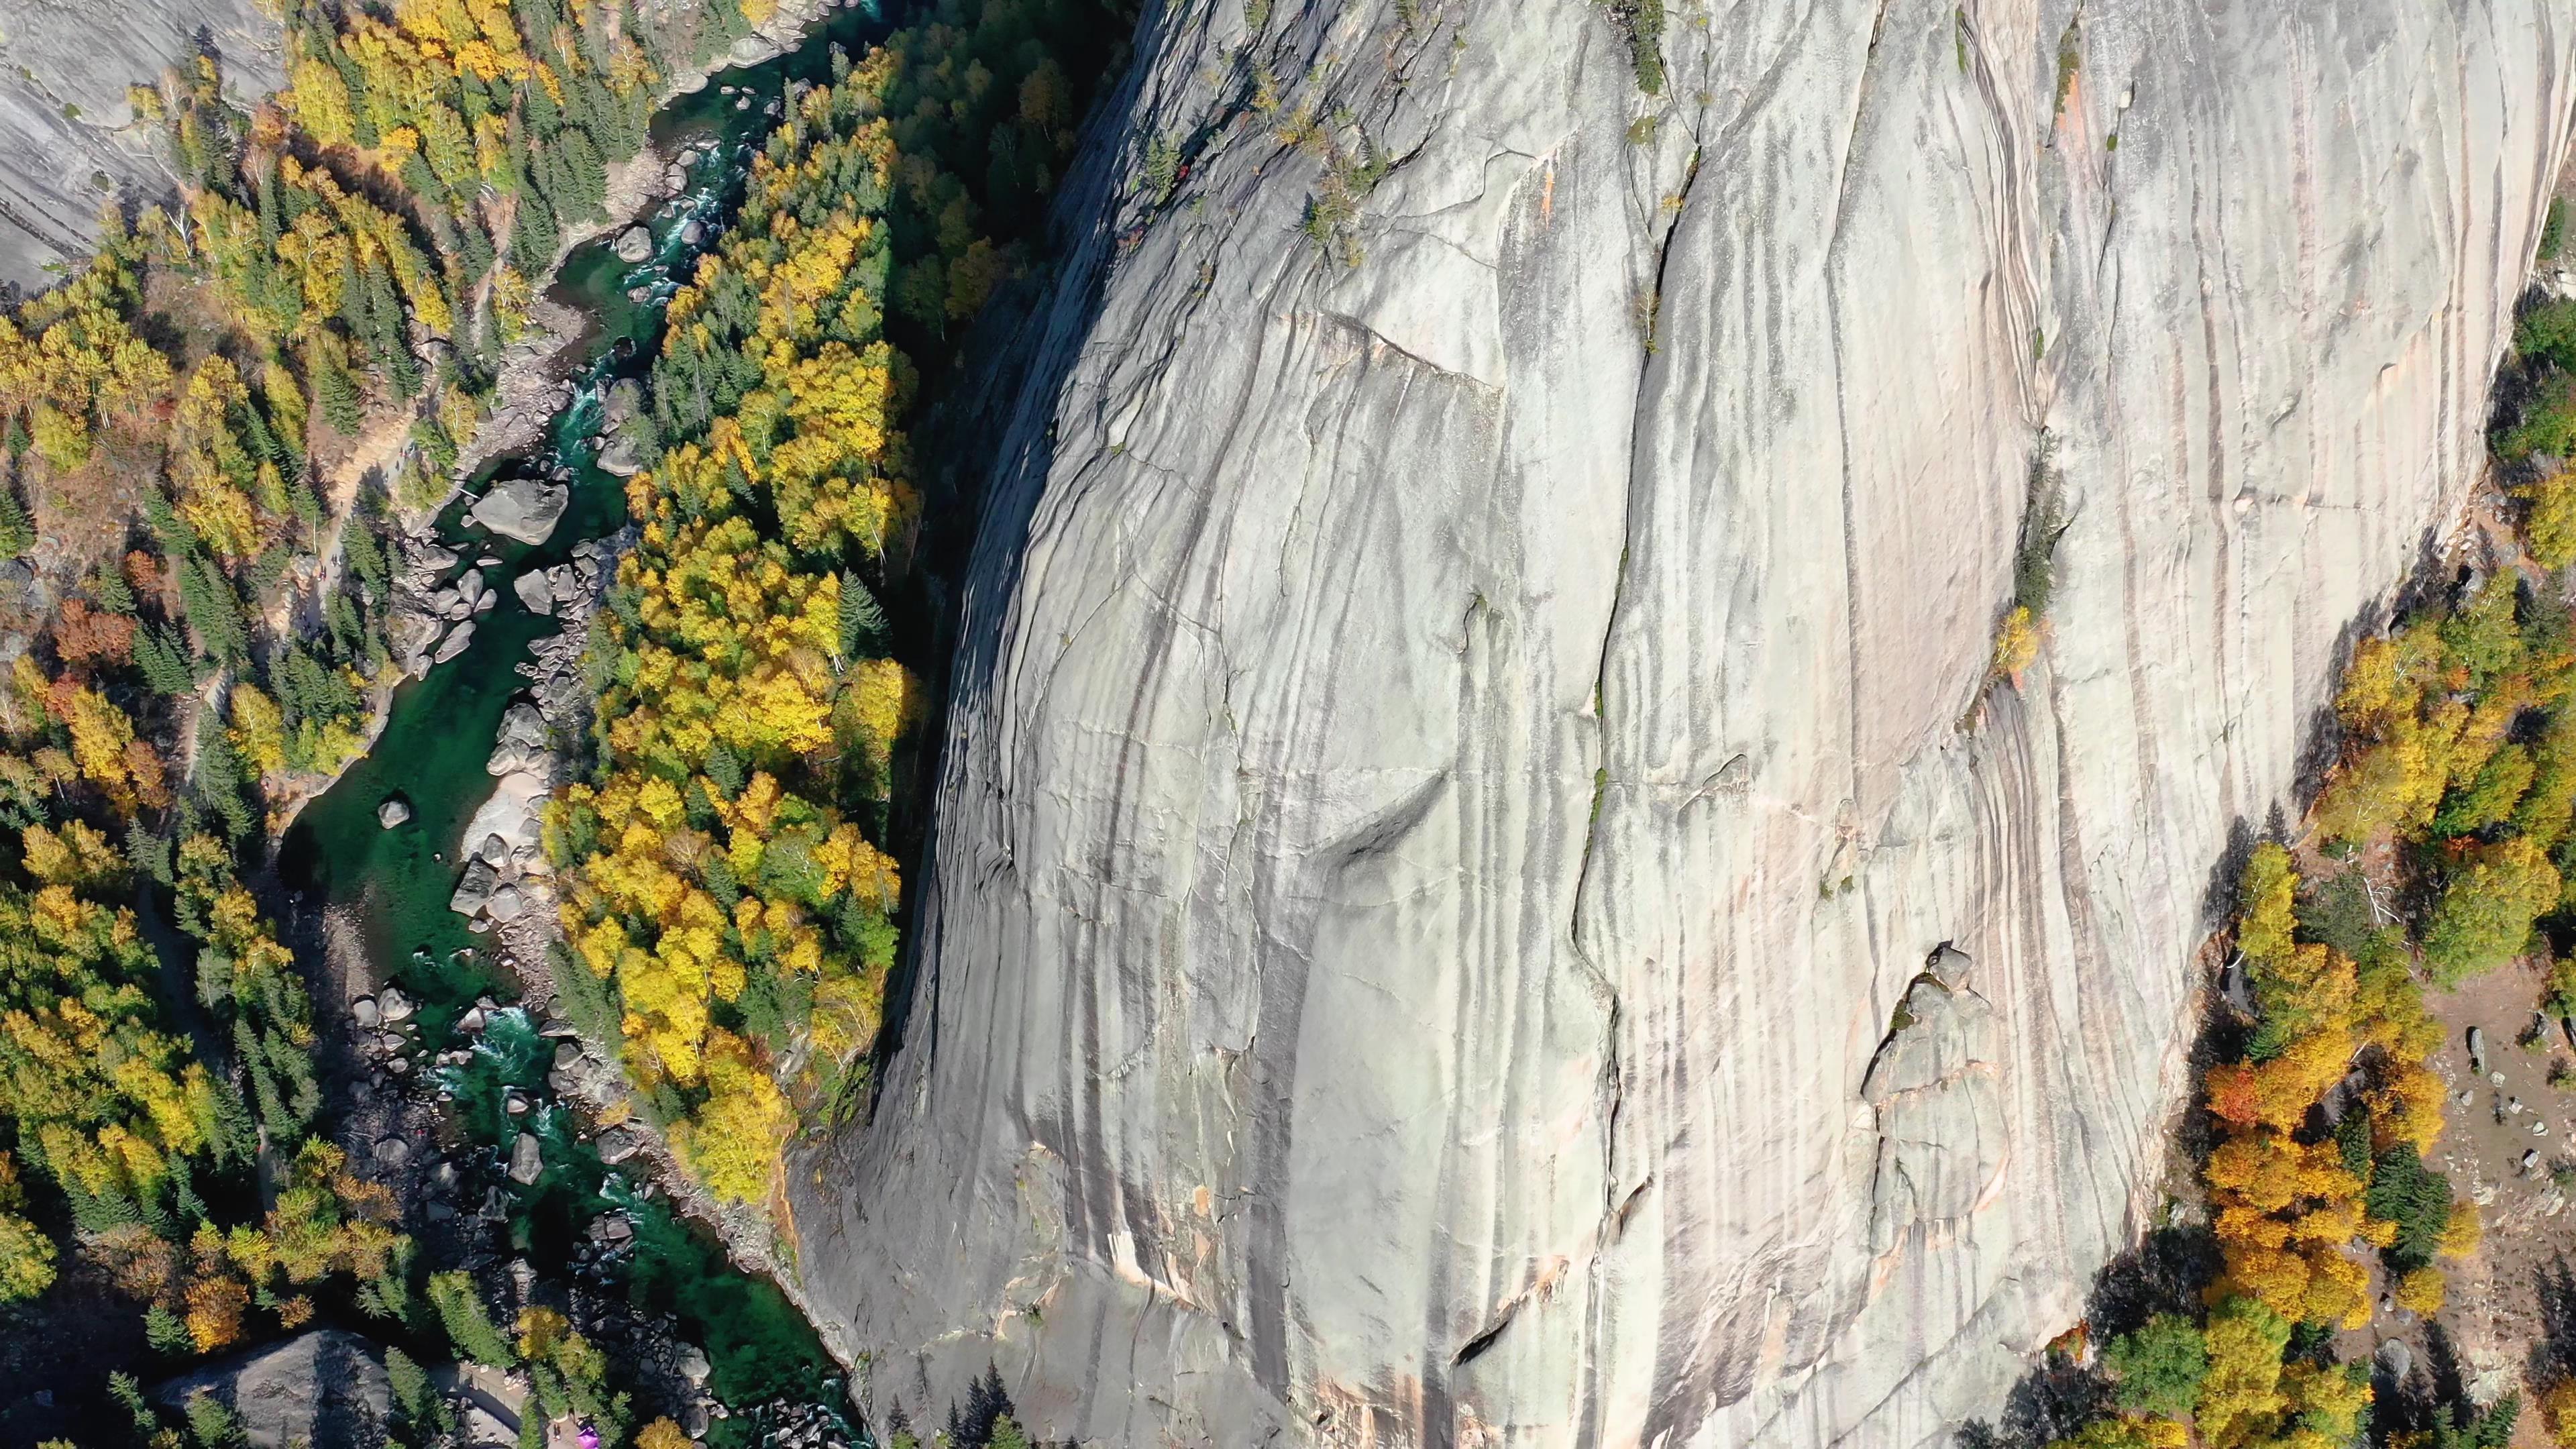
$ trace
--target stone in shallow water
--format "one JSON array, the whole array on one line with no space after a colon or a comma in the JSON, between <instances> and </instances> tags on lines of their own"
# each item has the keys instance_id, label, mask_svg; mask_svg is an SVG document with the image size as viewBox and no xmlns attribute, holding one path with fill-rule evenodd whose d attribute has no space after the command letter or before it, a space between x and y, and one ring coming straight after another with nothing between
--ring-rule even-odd
<instances>
[{"instance_id":1,"label":"stone in shallow water","mask_svg":"<svg viewBox=\"0 0 2576 1449\"><path fill-rule=\"evenodd\" d=\"M352 1002L350 1010L352 1019L360 1028L373 1029L381 1019L378 1004L373 996L361 996Z\"/></svg>"},{"instance_id":2,"label":"stone in shallow water","mask_svg":"<svg viewBox=\"0 0 2576 1449\"><path fill-rule=\"evenodd\" d=\"M463 652L470 642L475 630L475 623L470 618L454 626L431 655L431 663L443 663Z\"/></svg>"},{"instance_id":3,"label":"stone in shallow water","mask_svg":"<svg viewBox=\"0 0 2576 1449\"><path fill-rule=\"evenodd\" d=\"M498 885L497 874L491 865L477 857L469 863L457 888L451 897L451 909L459 914L473 916L481 912Z\"/></svg>"},{"instance_id":4,"label":"stone in shallow water","mask_svg":"<svg viewBox=\"0 0 2576 1449\"><path fill-rule=\"evenodd\" d=\"M525 477L499 481L469 510L467 521L499 535L532 545L545 543L568 506L569 490L560 485Z\"/></svg>"},{"instance_id":5,"label":"stone in shallow water","mask_svg":"<svg viewBox=\"0 0 2576 1449\"><path fill-rule=\"evenodd\" d=\"M401 1137L390 1136L377 1140L373 1148L373 1156L378 1163L390 1167L398 1167L409 1160L412 1152L411 1144Z\"/></svg>"},{"instance_id":6,"label":"stone in shallow water","mask_svg":"<svg viewBox=\"0 0 2576 1449\"><path fill-rule=\"evenodd\" d=\"M397 798L389 798L378 806L377 817L382 828L391 829L403 824L411 818L412 812L408 804Z\"/></svg>"},{"instance_id":7,"label":"stone in shallow water","mask_svg":"<svg viewBox=\"0 0 2576 1449\"><path fill-rule=\"evenodd\" d=\"M377 1000L383 1021L390 1023L400 1022L413 1015L414 1007L406 995L397 987L388 986L378 995Z\"/></svg>"},{"instance_id":8,"label":"stone in shallow water","mask_svg":"<svg viewBox=\"0 0 2576 1449\"><path fill-rule=\"evenodd\" d=\"M596 462L602 471L618 477L630 477L642 470L643 465L640 448L631 438L621 436L610 439L603 447Z\"/></svg>"},{"instance_id":9,"label":"stone in shallow water","mask_svg":"<svg viewBox=\"0 0 2576 1449\"><path fill-rule=\"evenodd\" d=\"M652 242L650 231L639 225L630 227L620 235L614 245L615 254L620 260L631 264L641 262L652 254Z\"/></svg>"},{"instance_id":10,"label":"stone in shallow water","mask_svg":"<svg viewBox=\"0 0 2576 1449\"><path fill-rule=\"evenodd\" d=\"M523 1132L517 1136L512 1150L508 1174L512 1180L524 1185L533 1183L541 1173L543 1166L541 1145L538 1138L531 1133Z\"/></svg>"}]
</instances>

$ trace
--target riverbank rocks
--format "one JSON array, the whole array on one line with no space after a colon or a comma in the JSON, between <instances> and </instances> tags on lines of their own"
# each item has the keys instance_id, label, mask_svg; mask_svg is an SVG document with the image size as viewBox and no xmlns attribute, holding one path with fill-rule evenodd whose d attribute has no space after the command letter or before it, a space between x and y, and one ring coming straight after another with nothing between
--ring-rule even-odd
<instances>
[{"instance_id":1,"label":"riverbank rocks","mask_svg":"<svg viewBox=\"0 0 2576 1449\"><path fill-rule=\"evenodd\" d=\"M642 470L646 447L651 437L651 425L644 415L642 386L637 379L620 379L607 392L603 406L603 419L598 467L618 477L629 477Z\"/></svg>"},{"instance_id":2,"label":"riverbank rocks","mask_svg":"<svg viewBox=\"0 0 2576 1449\"><path fill-rule=\"evenodd\" d=\"M469 619L453 625L430 654L430 664L444 663L462 653L470 644L476 629L475 621Z\"/></svg>"},{"instance_id":3,"label":"riverbank rocks","mask_svg":"<svg viewBox=\"0 0 2576 1449\"><path fill-rule=\"evenodd\" d=\"M376 997L381 1020L388 1024L404 1022L414 1014L415 1006L398 987L386 986Z\"/></svg>"},{"instance_id":4,"label":"riverbank rocks","mask_svg":"<svg viewBox=\"0 0 2576 1449\"><path fill-rule=\"evenodd\" d=\"M508 1168L508 1177L523 1185L534 1183L543 1170L541 1141L532 1133L520 1132L514 1141Z\"/></svg>"},{"instance_id":5,"label":"riverbank rocks","mask_svg":"<svg viewBox=\"0 0 2576 1449\"><path fill-rule=\"evenodd\" d=\"M258 1449L375 1449L390 1410L390 1386L378 1346L354 1334L330 1328L306 1333L276 1346L229 1358L154 1387L153 1401L182 1412L191 1397L203 1392L226 1404L240 1420L240 1442Z\"/></svg>"},{"instance_id":6,"label":"riverbank rocks","mask_svg":"<svg viewBox=\"0 0 2576 1449\"><path fill-rule=\"evenodd\" d=\"M513 582L512 588L524 607L534 614L551 615L555 607L554 594L549 573L540 571L533 571L519 575Z\"/></svg>"},{"instance_id":7,"label":"riverbank rocks","mask_svg":"<svg viewBox=\"0 0 2576 1449\"><path fill-rule=\"evenodd\" d=\"M614 253L621 261L631 264L643 262L653 254L653 244L650 230L640 225L628 227L614 242Z\"/></svg>"},{"instance_id":8,"label":"riverbank rocks","mask_svg":"<svg viewBox=\"0 0 2576 1449\"><path fill-rule=\"evenodd\" d=\"M388 798L379 805L376 813L381 828L390 830L404 824L412 818L411 808L399 798Z\"/></svg>"},{"instance_id":9,"label":"riverbank rocks","mask_svg":"<svg viewBox=\"0 0 2576 1449\"><path fill-rule=\"evenodd\" d=\"M496 868L477 856L469 861L451 897L450 907L453 912L471 917L481 915L499 885Z\"/></svg>"},{"instance_id":10,"label":"riverbank rocks","mask_svg":"<svg viewBox=\"0 0 2576 1449\"><path fill-rule=\"evenodd\" d=\"M569 504L569 489L562 485L526 476L497 481L470 509L465 520L491 532L532 546L546 543Z\"/></svg>"},{"instance_id":11,"label":"riverbank rocks","mask_svg":"<svg viewBox=\"0 0 2576 1449\"><path fill-rule=\"evenodd\" d=\"M470 854L450 903L452 910L483 922L500 923L515 920L539 903L530 878L551 872L542 851L542 808L550 790L549 726L537 705L522 699L505 711L486 770L498 778L494 791L468 822L461 841Z\"/></svg>"},{"instance_id":12,"label":"riverbank rocks","mask_svg":"<svg viewBox=\"0 0 2576 1449\"><path fill-rule=\"evenodd\" d=\"M587 643L587 622L606 584L614 578L617 557L636 537L633 524L604 539L586 540L575 547L571 561L546 572L561 624L558 633L535 640L517 670L530 681L534 704L547 722L571 737L588 729L591 694L581 666Z\"/></svg>"}]
</instances>

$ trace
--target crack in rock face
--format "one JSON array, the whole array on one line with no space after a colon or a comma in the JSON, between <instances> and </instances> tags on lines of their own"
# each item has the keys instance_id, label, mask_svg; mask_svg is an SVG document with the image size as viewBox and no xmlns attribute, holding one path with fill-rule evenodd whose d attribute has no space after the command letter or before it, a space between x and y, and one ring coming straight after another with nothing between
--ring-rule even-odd
<instances>
[{"instance_id":1,"label":"crack in rock face","mask_svg":"<svg viewBox=\"0 0 2576 1449\"><path fill-rule=\"evenodd\" d=\"M2007 1141L2004 1088L1998 1080L2002 1028L1993 1007L1972 993L1926 976L1916 978L1899 1012L1900 1025L1872 1061L1861 1095L1874 1111L1879 1143L1871 1206L1870 1246L1875 1254L1889 1254L1912 1229L1933 1229L1965 1219L2000 1178Z\"/></svg>"},{"instance_id":2,"label":"crack in rock face","mask_svg":"<svg viewBox=\"0 0 2576 1449\"><path fill-rule=\"evenodd\" d=\"M2208 882L2232 835L2294 805L2298 755L2346 647L2449 519L2483 462L2487 393L2566 138L2576 30L2550 0L2369 0L2305 7L2093 0L2061 88L2070 0L1750 6L1668 25L1652 98L1605 6L1183 0L1159 7L1063 193L1070 253L973 405L985 519L969 569L909 1013L874 1112L789 1164L801 1284L881 1413L934 1422L996 1368L1034 1437L1114 1444L1937 1446L2000 1399L2141 1222L2164 1127L2183 1095L2192 952L2217 917ZM1986 687L2042 429L2065 492L2044 646L2018 680ZM1925 953L1954 939L1974 977L1922 984ZM1295 116L1324 118L1325 142L1282 142Z\"/></svg>"}]
</instances>

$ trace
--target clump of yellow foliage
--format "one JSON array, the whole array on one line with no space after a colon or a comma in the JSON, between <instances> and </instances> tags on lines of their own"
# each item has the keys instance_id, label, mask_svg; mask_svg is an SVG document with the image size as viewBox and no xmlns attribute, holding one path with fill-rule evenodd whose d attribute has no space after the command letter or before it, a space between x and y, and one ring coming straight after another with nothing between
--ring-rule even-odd
<instances>
[{"instance_id":1,"label":"clump of yellow foliage","mask_svg":"<svg viewBox=\"0 0 2576 1449\"><path fill-rule=\"evenodd\" d=\"M836 57L832 84L805 92L753 162L738 222L671 301L650 391L663 454L626 489L640 541L622 562L595 641L606 774L558 803L547 836L565 879L563 923L582 964L616 989L628 1071L657 1100L690 1167L724 1198L765 1194L800 1114L847 1101L881 1021L902 884L883 837L897 754L921 712L919 684L882 646L882 614L865 580L886 576L918 509L902 430L918 373L885 332L889 321L934 350L1023 264L1018 244L1072 154L1086 81L1114 71L1124 10L1092 0L1003 5L964 2L858 58Z\"/></svg>"},{"instance_id":2,"label":"clump of yellow foliage","mask_svg":"<svg viewBox=\"0 0 2576 1449\"><path fill-rule=\"evenodd\" d=\"M611 767L602 783L571 788L548 835L567 866L564 921L582 963L618 988L630 1072L680 1106L673 1140L693 1169L718 1193L738 1201L762 1195L797 1116L790 1089L813 1101L875 1036L901 884L894 862L841 807L881 793L917 692L901 664L862 652L840 560L874 563L912 502L893 414L897 357L874 329L880 309L855 259L884 242L870 219L842 209L806 225L789 202L854 159L882 188L894 156L887 132L855 88L809 92L778 145L756 163L745 219L674 300L659 385L681 387L694 360L722 350L756 370L757 386L627 485L641 538L621 563L600 638L610 680L598 710Z\"/></svg>"}]
</instances>

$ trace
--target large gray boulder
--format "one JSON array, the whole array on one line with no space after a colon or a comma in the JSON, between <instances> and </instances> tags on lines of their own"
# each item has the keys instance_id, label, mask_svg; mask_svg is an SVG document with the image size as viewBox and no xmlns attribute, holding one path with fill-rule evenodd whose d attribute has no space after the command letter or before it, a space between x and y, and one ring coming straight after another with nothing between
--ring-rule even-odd
<instances>
[{"instance_id":1,"label":"large gray boulder","mask_svg":"<svg viewBox=\"0 0 2576 1449\"><path fill-rule=\"evenodd\" d=\"M1608 6L1277 0L1258 38L1235 0L1161 6L1071 201L1080 241L1022 359L1031 382L985 409L1003 467L969 578L910 1021L875 1114L788 1170L803 1287L882 1408L935 1414L994 1362L1038 1437L1124 1444L1924 1445L1997 1408L2030 1353L2075 1321L2089 1276L2138 1230L2186 1074L2186 999L2228 836L2284 808L2348 631L2385 599L2480 469L2487 389L2565 139L2575 32L2555 0L2349 0L2329 7L2094 0L2059 89L2073 0L1856 0L1671 15L1663 97L1642 97ZM2022 683L1978 704L2041 427L2053 435L2070 507L2047 646ZM1235 113L1242 46L1299 110L1392 161L1330 258L1304 227L1360 180ZM1945 939L1976 962L1915 1082L1868 1092L1896 1007ZM1141 181L1148 141L1214 132L1167 207Z\"/></svg>"},{"instance_id":2,"label":"large gray boulder","mask_svg":"<svg viewBox=\"0 0 2576 1449\"><path fill-rule=\"evenodd\" d=\"M155 1387L152 1397L164 1405L181 1409L197 1392L209 1393L235 1410L251 1449L377 1449L391 1408L389 1384L378 1345L348 1332L326 1329L311 1331L277 1345L220 1361Z\"/></svg>"},{"instance_id":3,"label":"large gray boulder","mask_svg":"<svg viewBox=\"0 0 2576 1449\"><path fill-rule=\"evenodd\" d=\"M534 478L520 477L497 481L470 509L465 520L497 534L532 546L546 542L569 504L569 488Z\"/></svg>"}]
</instances>

